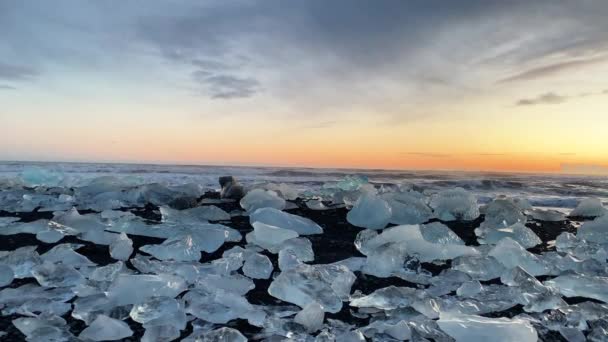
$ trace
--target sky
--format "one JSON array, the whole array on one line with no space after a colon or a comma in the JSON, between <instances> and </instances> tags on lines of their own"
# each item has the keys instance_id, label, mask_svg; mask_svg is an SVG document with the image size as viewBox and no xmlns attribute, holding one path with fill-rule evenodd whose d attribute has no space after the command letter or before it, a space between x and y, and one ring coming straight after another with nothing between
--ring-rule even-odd
<instances>
[{"instance_id":1,"label":"sky","mask_svg":"<svg viewBox=\"0 0 608 342\"><path fill-rule=\"evenodd\" d=\"M608 173L608 0L538 0L534 1L464 0L262 0L158 0L58 1L0 0L0 160L143 162L159 163L459 170Z\"/></svg>"}]
</instances>

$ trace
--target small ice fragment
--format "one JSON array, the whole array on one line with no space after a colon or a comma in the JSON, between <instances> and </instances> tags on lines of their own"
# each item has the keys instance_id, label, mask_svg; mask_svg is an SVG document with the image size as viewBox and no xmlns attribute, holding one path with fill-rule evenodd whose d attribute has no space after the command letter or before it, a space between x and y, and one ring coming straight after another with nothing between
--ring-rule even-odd
<instances>
[{"instance_id":1,"label":"small ice fragment","mask_svg":"<svg viewBox=\"0 0 608 342\"><path fill-rule=\"evenodd\" d=\"M509 227L517 223L526 224L527 218L522 211L511 199L499 198L488 204L485 208L485 218L481 225L481 228L494 229Z\"/></svg>"},{"instance_id":2,"label":"small ice fragment","mask_svg":"<svg viewBox=\"0 0 608 342\"><path fill-rule=\"evenodd\" d=\"M319 234L323 233L323 229L317 224L310 219L287 213L274 208L260 208L250 214L250 223L259 222L269 225L285 229L293 230L300 235L304 235Z\"/></svg>"},{"instance_id":3,"label":"small ice fragment","mask_svg":"<svg viewBox=\"0 0 608 342\"><path fill-rule=\"evenodd\" d=\"M577 237L585 240L590 241L595 243L604 244L608 243L608 215L596 218L594 221L585 222L578 230L577 233Z\"/></svg>"},{"instance_id":4,"label":"small ice fragment","mask_svg":"<svg viewBox=\"0 0 608 342\"><path fill-rule=\"evenodd\" d=\"M603 205L600 199L596 198L587 198L580 201L576 208L568 215L571 217L590 217L588 218L595 217L604 216L608 211Z\"/></svg>"},{"instance_id":5,"label":"small ice fragment","mask_svg":"<svg viewBox=\"0 0 608 342\"><path fill-rule=\"evenodd\" d=\"M46 262L44 263L33 267L31 273L35 277L39 284L45 287L69 287L76 286L84 282L85 280L84 276L79 272L69 265L59 264L54 264Z\"/></svg>"},{"instance_id":6,"label":"small ice fragment","mask_svg":"<svg viewBox=\"0 0 608 342\"><path fill-rule=\"evenodd\" d=\"M311 333L317 331L323 326L324 316L324 312L322 307L316 302L312 302L307 305L295 316L294 321L299 324L304 326L310 334Z\"/></svg>"},{"instance_id":7,"label":"small ice fragment","mask_svg":"<svg viewBox=\"0 0 608 342\"><path fill-rule=\"evenodd\" d=\"M108 289L107 297L118 305L136 304L142 302L151 297L159 297L163 296L170 297L175 297L187 288L186 282L180 277L165 274L151 275L131 275L121 274L114 280Z\"/></svg>"},{"instance_id":8,"label":"small ice fragment","mask_svg":"<svg viewBox=\"0 0 608 342\"><path fill-rule=\"evenodd\" d=\"M79 337L80 339L96 341L110 341L123 339L132 336L133 332L125 322L100 314L91 324L80 333Z\"/></svg>"},{"instance_id":9,"label":"small ice fragment","mask_svg":"<svg viewBox=\"0 0 608 342\"><path fill-rule=\"evenodd\" d=\"M487 341L504 342L510 342L514 341L523 342L536 342L538 338L536 331L529 322L521 319L495 318L489 318L473 315L457 314L441 313L440 318L437 322L440 328L458 342L483 342Z\"/></svg>"},{"instance_id":10,"label":"small ice fragment","mask_svg":"<svg viewBox=\"0 0 608 342\"><path fill-rule=\"evenodd\" d=\"M508 237L516 241L525 248L530 248L542 243L541 239L529 228L520 223L516 223L508 227L502 228L479 228L475 230L475 234L479 237L478 241L483 244L497 244L502 238Z\"/></svg>"},{"instance_id":11,"label":"small ice fragment","mask_svg":"<svg viewBox=\"0 0 608 342\"><path fill-rule=\"evenodd\" d=\"M507 237L500 240L496 246L490 251L488 255L493 257L501 263L508 269L511 269L519 266L532 275L540 275L547 274L548 268L533 254L525 250L519 243L508 237Z\"/></svg>"},{"instance_id":12,"label":"small ice fragment","mask_svg":"<svg viewBox=\"0 0 608 342\"><path fill-rule=\"evenodd\" d=\"M11 284L14 279L14 276L13 269L7 265L1 264L0 265L0 287L3 287L8 285Z\"/></svg>"},{"instance_id":13,"label":"small ice fragment","mask_svg":"<svg viewBox=\"0 0 608 342\"><path fill-rule=\"evenodd\" d=\"M268 279L272 273L273 269L272 263L268 257L264 255L257 253L252 253L244 259L245 261L242 269L244 274L248 277L254 279Z\"/></svg>"},{"instance_id":14,"label":"small ice fragment","mask_svg":"<svg viewBox=\"0 0 608 342\"><path fill-rule=\"evenodd\" d=\"M473 297L477 294L481 292L483 288L482 284L478 281L476 280L472 280L474 281L469 281L462 284L456 291L457 295L463 297Z\"/></svg>"},{"instance_id":15,"label":"small ice fragment","mask_svg":"<svg viewBox=\"0 0 608 342\"><path fill-rule=\"evenodd\" d=\"M247 234L247 241L253 243L257 244L263 248L267 248L279 245L283 242L290 239L298 237L298 233L292 230L279 228L280 227L273 226L260 222L255 222L251 225L254 227L254 232Z\"/></svg>"},{"instance_id":16,"label":"small ice fragment","mask_svg":"<svg viewBox=\"0 0 608 342\"><path fill-rule=\"evenodd\" d=\"M475 196L469 192L461 188L450 189L445 190L437 194L431 201L431 207L434 209L435 217L443 221L463 220L468 221L476 219L479 215L479 210Z\"/></svg>"},{"instance_id":17,"label":"small ice fragment","mask_svg":"<svg viewBox=\"0 0 608 342\"><path fill-rule=\"evenodd\" d=\"M192 236L188 235L178 236L165 240L162 244L156 245L145 245L139 248L140 250L151 255L160 260L189 261L196 261L200 260L201 256L200 250L193 240Z\"/></svg>"},{"instance_id":18,"label":"small ice fragment","mask_svg":"<svg viewBox=\"0 0 608 342\"><path fill-rule=\"evenodd\" d=\"M133 242L124 232L119 235L116 238L112 243L109 248L109 250L111 257L117 260L125 261L129 259L133 251Z\"/></svg>"},{"instance_id":19,"label":"small ice fragment","mask_svg":"<svg viewBox=\"0 0 608 342\"><path fill-rule=\"evenodd\" d=\"M432 209L419 196L413 195L410 193L388 193L381 196L387 201L387 202L391 208L391 216L390 223L397 224L420 224L428 221L432 216Z\"/></svg>"},{"instance_id":20,"label":"small ice fragment","mask_svg":"<svg viewBox=\"0 0 608 342\"><path fill-rule=\"evenodd\" d=\"M362 194L359 198L351 210L347 213L347 221L354 226L377 230L383 229L389 222L392 215L391 208L386 201L374 195L368 194Z\"/></svg>"},{"instance_id":21,"label":"small ice fragment","mask_svg":"<svg viewBox=\"0 0 608 342\"><path fill-rule=\"evenodd\" d=\"M271 207L279 210L283 210L286 205L286 201L282 198L277 195L274 191L269 191L261 189L254 189L246 194L241 200L240 204L242 208L251 213L260 208Z\"/></svg>"},{"instance_id":22,"label":"small ice fragment","mask_svg":"<svg viewBox=\"0 0 608 342\"><path fill-rule=\"evenodd\" d=\"M584 275L559 275L558 277L544 282L545 285L555 288L565 296L572 297L578 296L596 299L608 303L608 278L604 277Z\"/></svg>"}]
</instances>

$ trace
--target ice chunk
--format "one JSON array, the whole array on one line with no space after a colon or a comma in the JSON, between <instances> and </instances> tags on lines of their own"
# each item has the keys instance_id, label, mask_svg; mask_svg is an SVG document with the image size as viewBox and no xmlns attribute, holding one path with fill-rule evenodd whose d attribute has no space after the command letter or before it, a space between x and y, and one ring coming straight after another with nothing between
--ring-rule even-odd
<instances>
[{"instance_id":1,"label":"ice chunk","mask_svg":"<svg viewBox=\"0 0 608 342\"><path fill-rule=\"evenodd\" d=\"M272 226L295 231L300 235L304 235L319 234L323 233L323 229L317 224L310 219L287 213L274 208L260 208L250 214L250 223L259 222Z\"/></svg>"},{"instance_id":2,"label":"ice chunk","mask_svg":"<svg viewBox=\"0 0 608 342\"><path fill-rule=\"evenodd\" d=\"M475 230L479 243L486 244L497 244L502 238L508 237L517 242L525 248L530 248L542 243L539 237L529 228L520 223L516 223L511 226L504 228L479 228Z\"/></svg>"},{"instance_id":3,"label":"ice chunk","mask_svg":"<svg viewBox=\"0 0 608 342\"><path fill-rule=\"evenodd\" d=\"M177 210L162 206L160 208L163 222L178 224L197 224L202 222L230 220L230 214L216 206L210 205L203 206L181 210Z\"/></svg>"},{"instance_id":4,"label":"ice chunk","mask_svg":"<svg viewBox=\"0 0 608 342\"><path fill-rule=\"evenodd\" d=\"M268 257L264 255L257 253L252 253L246 257L243 267L243 273L248 277L254 279L268 279L272 273L273 269L272 263Z\"/></svg>"},{"instance_id":5,"label":"ice chunk","mask_svg":"<svg viewBox=\"0 0 608 342\"><path fill-rule=\"evenodd\" d=\"M577 237L585 240L597 243L602 244L608 243L608 215L596 218L594 221L586 222L581 226L577 232Z\"/></svg>"},{"instance_id":6,"label":"ice chunk","mask_svg":"<svg viewBox=\"0 0 608 342\"><path fill-rule=\"evenodd\" d=\"M35 246L26 246L7 253L6 255L0 256L0 264L4 264L10 267L13 271L14 277L18 279L30 277L32 267L41 264L42 260L37 252Z\"/></svg>"},{"instance_id":7,"label":"ice chunk","mask_svg":"<svg viewBox=\"0 0 608 342\"><path fill-rule=\"evenodd\" d=\"M118 274L128 272L128 270L122 261L118 261L118 262L101 267L96 268L88 277L90 280L99 281L105 281L110 282L114 280Z\"/></svg>"},{"instance_id":8,"label":"ice chunk","mask_svg":"<svg viewBox=\"0 0 608 342\"><path fill-rule=\"evenodd\" d=\"M572 297L578 296L596 299L604 302L608 302L608 277L604 277L581 275L576 275L561 275L556 278L544 282L545 285L555 288L565 296Z\"/></svg>"},{"instance_id":9,"label":"ice chunk","mask_svg":"<svg viewBox=\"0 0 608 342\"><path fill-rule=\"evenodd\" d=\"M70 287L79 285L83 283L85 279L83 275L72 267L64 264L54 264L46 262L44 263L33 267L31 272L40 285L47 287Z\"/></svg>"},{"instance_id":10,"label":"ice chunk","mask_svg":"<svg viewBox=\"0 0 608 342\"><path fill-rule=\"evenodd\" d=\"M438 323L439 327L458 342L477 342L494 341L498 342L502 341L507 342L515 341L524 342L536 342L538 337L536 331L529 322L519 319L497 318L488 318L480 316L459 314L449 314L445 313L440 316Z\"/></svg>"},{"instance_id":11,"label":"ice chunk","mask_svg":"<svg viewBox=\"0 0 608 342\"><path fill-rule=\"evenodd\" d=\"M80 333L79 338L86 340L98 341L119 340L132 336L133 332L125 322L102 315L98 315L96 319L86 328Z\"/></svg>"},{"instance_id":12,"label":"ice chunk","mask_svg":"<svg viewBox=\"0 0 608 342\"><path fill-rule=\"evenodd\" d=\"M238 330L231 328L227 327L223 327L218 329L207 332L199 333L201 332L195 332L190 336L186 337L182 342L197 342L201 341L206 342L248 342L247 338L241 334Z\"/></svg>"},{"instance_id":13,"label":"ice chunk","mask_svg":"<svg viewBox=\"0 0 608 342\"><path fill-rule=\"evenodd\" d=\"M251 213L260 208L264 208L269 207L274 208L279 210L283 210L286 205L286 201L282 198L278 196L276 192L259 189L254 189L246 194L241 200L240 204L242 208Z\"/></svg>"},{"instance_id":14,"label":"ice chunk","mask_svg":"<svg viewBox=\"0 0 608 342\"><path fill-rule=\"evenodd\" d=\"M14 278L14 273L12 268L6 265L2 264L0 264L0 287L3 287L8 285L11 284Z\"/></svg>"},{"instance_id":15,"label":"ice chunk","mask_svg":"<svg viewBox=\"0 0 608 342\"><path fill-rule=\"evenodd\" d=\"M469 281L462 284L456 291L457 295L463 297L472 297L479 293L483 291L483 287L481 283L476 280L472 280L474 281Z\"/></svg>"},{"instance_id":16,"label":"ice chunk","mask_svg":"<svg viewBox=\"0 0 608 342\"><path fill-rule=\"evenodd\" d=\"M86 257L76 252L75 250L80 248L84 245L80 244L73 244L67 243L65 244L61 244L54 247L50 250L41 256L41 260L51 263L60 263L78 268L88 266L95 266L95 264Z\"/></svg>"},{"instance_id":17,"label":"ice chunk","mask_svg":"<svg viewBox=\"0 0 608 342\"><path fill-rule=\"evenodd\" d=\"M432 210L419 196L413 195L410 193L387 193L381 196L386 200L391 208L391 216L390 223L397 224L420 224L428 221L432 216Z\"/></svg>"},{"instance_id":18,"label":"ice chunk","mask_svg":"<svg viewBox=\"0 0 608 342\"><path fill-rule=\"evenodd\" d=\"M298 237L298 233L292 230L279 228L280 227L273 226L260 222L255 222L251 225L254 227L254 231L250 233L246 236L247 242L256 244L261 247L268 249L279 245L285 241L291 239Z\"/></svg>"},{"instance_id":19,"label":"ice chunk","mask_svg":"<svg viewBox=\"0 0 608 342\"><path fill-rule=\"evenodd\" d=\"M313 332L317 331L322 328L324 319L324 313L323 309L321 305L315 302L312 302L307 305L295 316L294 321L299 324L304 326L308 332Z\"/></svg>"},{"instance_id":20,"label":"ice chunk","mask_svg":"<svg viewBox=\"0 0 608 342\"><path fill-rule=\"evenodd\" d=\"M464 241L447 226L439 222L433 222L433 223L422 225L420 229L422 235L425 240L432 243L450 245L448 244L465 245Z\"/></svg>"},{"instance_id":21,"label":"ice chunk","mask_svg":"<svg viewBox=\"0 0 608 342\"><path fill-rule=\"evenodd\" d=\"M285 248L287 249L281 249L278 254L278 266L281 271L285 271L296 267L303 263L298 258L295 252L291 249Z\"/></svg>"},{"instance_id":22,"label":"ice chunk","mask_svg":"<svg viewBox=\"0 0 608 342\"><path fill-rule=\"evenodd\" d=\"M467 221L476 219L479 215L479 210L475 196L469 192L461 188L455 188L453 189L445 190L439 193L432 199L430 204L434 211L436 217L443 221L465 220Z\"/></svg>"},{"instance_id":23,"label":"ice chunk","mask_svg":"<svg viewBox=\"0 0 608 342\"><path fill-rule=\"evenodd\" d=\"M400 308L409 307L413 301L417 299L420 294L418 290L412 288L404 287L389 286L375 291L372 294L351 300L350 306L362 308L374 308L382 310L394 310Z\"/></svg>"},{"instance_id":24,"label":"ice chunk","mask_svg":"<svg viewBox=\"0 0 608 342\"><path fill-rule=\"evenodd\" d=\"M46 243L55 243L61 240L64 236L59 230L52 229L48 229L48 230L41 231L36 234L36 238L40 241Z\"/></svg>"},{"instance_id":25,"label":"ice chunk","mask_svg":"<svg viewBox=\"0 0 608 342\"><path fill-rule=\"evenodd\" d=\"M517 267L506 272L501 276L501 280L504 284L515 287L519 290L519 294L517 294L516 298L520 304L525 305L524 310L528 312L540 312L551 309L555 309L567 305L555 291L543 285L534 277L521 268Z\"/></svg>"},{"instance_id":26,"label":"ice chunk","mask_svg":"<svg viewBox=\"0 0 608 342\"><path fill-rule=\"evenodd\" d=\"M366 194L362 194L359 198L352 209L347 213L347 221L354 226L377 230L382 229L389 223L392 215L391 208L386 201L374 195Z\"/></svg>"},{"instance_id":27,"label":"ice chunk","mask_svg":"<svg viewBox=\"0 0 608 342\"><path fill-rule=\"evenodd\" d=\"M183 297L186 307L186 312L196 317L212 323L224 324L234 319L247 319L251 325L262 326L266 316L264 312L250 304L244 297L236 293L225 291L220 289L196 288L186 293Z\"/></svg>"},{"instance_id":28,"label":"ice chunk","mask_svg":"<svg viewBox=\"0 0 608 342\"><path fill-rule=\"evenodd\" d=\"M107 295L109 300L113 301L118 305L136 304L142 302L151 297L174 297L185 290L187 286L184 280L180 277L165 274L153 275L129 275L121 274L114 280L108 289Z\"/></svg>"},{"instance_id":29,"label":"ice chunk","mask_svg":"<svg viewBox=\"0 0 608 342\"><path fill-rule=\"evenodd\" d=\"M520 208L511 199L499 198L488 204L485 208L485 220L481 223L481 228L493 229L504 228L511 226L517 223L525 224L527 219Z\"/></svg>"},{"instance_id":30,"label":"ice chunk","mask_svg":"<svg viewBox=\"0 0 608 342\"><path fill-rule=\"evenodd\" d=\"M282 272L274 280L268 288L268 293L274 297L303 307L312 302L317 302L322 306L324 311L334 313L339 311L342 307L342 300L349 296L350 289L356 278L354 274L345 266L323 265L316 265L312 266L303 264L294 268Z\"/></svg>"},{"instance_id":31,"label":"ice chunk","mask_svg":"<svg viewBox=\"0 0 608 342\"><path fill-rule=\"evenodd\" d=\"M49 316L51 317L29 318L18 318L12 321L13 325L22 333L25 335L28 341L67 341L74 338L69 332L67 327L66 322L63 318L56 316Z\"/></svg>"},{"instance_id":32,"label":"ice chunk","mask_svg":"<svg viewBox=\"0 0 608 342\"><path fill-rule=\"evenodd\" d=\"M159 245L147 245L140 247L140 250L151 255L160 260L191 261L198 261L202 257L199 248L195 244L191 235L186 235L184 236L180 236L168 239Z\"/></svg>"},{"instance_id":33,"label":"ice chunk","mask_svg":"<svg viewBox=\"0 0 608 342\"><path fill-rule=\"evenodd\" d=\"M486 281L500 277L505 270L505 267L492 256L463 256L454 259L452 262L452 268L467 274L472 278L478 280Z\"/></svg>"},{"instance_id":34,"label":"ice chunk","mask_svg":"<svg viewBox=\"0 0 608 342\"><path fill-rule=\"evenodd\" d=\"M156 297L154 298L150 298L143 302L133 305L129 315L134 321L147 325L167 325L173 323L172 325L179 327L186 325L186 318L181 308L180 304L176 299L168 297ZM171 322L167 321L176 316L184 319L179 319L179 321Z\"/></svg>"},{"instance_id":35,"label":"ice chunk","mask_svg":"<svg viewBox=\"0 0 608 342\"><path fill-rule=\"evenodd\" d=\"M299 196L299 191L290 185L283 183L276 184L274 183L269 183L264 186L267 190L271 190L274 191L286 200L290 200L291 201L296 200Z\"/></svg>"},{"instance_id":36,"label":"ice chunk","mask_svg":"<svg viewBox=\"0 0 608 342\"><path fill-rule=\"evenodd\" d=\"M129 259L129 258L133 252L133 242L124 232L119 235L114 240L109 247L109 251L112 258L119 260L125 261Z\"/></svg>"},{"instance_id":37,"label":"ice chunk","mask_svg":"<svg viewBox=\"0 0 608 342\"><path fill-rule=\"evenodd\" d=\"M533 254L525 250L519 243L508 237L507 237L500 240L496 246L490 251L488 255L493 257L506 267L508 270L519 266L532 275L542 275L548 273L548 268Z\"/></svg>"},{"instance_id":38,"label":"ice chunk","mask_svg":"<svg viewBox=\"0 0 608 342\"><path fill-rule=\"evenodd\" d=\"M597 217L606 215L608 211L603 205L600 199L596 198L587 198L580 201L576 208L568 215L571 217Z\"/></svg>"}]
</instances>

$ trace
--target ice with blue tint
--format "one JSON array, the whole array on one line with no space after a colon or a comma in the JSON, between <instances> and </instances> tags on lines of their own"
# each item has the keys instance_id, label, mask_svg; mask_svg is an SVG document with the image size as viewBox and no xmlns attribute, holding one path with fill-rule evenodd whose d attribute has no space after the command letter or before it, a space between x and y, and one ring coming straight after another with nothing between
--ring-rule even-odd
<instances>
[{"instance_id":1,"label":"ice with blue tint","mask_svg":"<svg viewBox=\"0 0 608 342\"><path fill-rule=\"evenodd\" d=\"M579 202L575 209L570 212L569 216L574 217L598 217L606 215L608 213L608 209L604 207L601 200L597 198L586 198Z\"/></svg>"},{"instance_id":2,"label":"ice with blue tint","mask_svg":"<svg viewBox=\"0 0 608 342\"><path fill-rule=\"evenodd\" d=\"M488 318L480 316L459 314L442 314L437 322L440 328L457 341L480 342L492 341L505 342L517 341L522 342L536 342L538 337L536 331L530 322L520 319L496 318Z\"/></svg>"},{"instance_id":3,"label":"ice with blue tint","mask_svg":"<svg viewBox=\"0 0 608 342\"><path fill-rule=\"evenodd\" d=\"M385 228L391 219L392 213L390 205L383 199L375 195L367 194L361 195L347 215L347 221L354 226L377 230Z\"/></svg>"},{"instance_id":4,"label":"ice with blue tint","mask_svg":"<svg viewBox=\"0 0 608 342\"><path fill-rule=\"evenodd\" d=\"M284 212L274 208L260 208L250 214L250 223L260 222L272 226L295 231L300 235L322 234L323 230L320 226L310 219Z\"/></svg>"},{"instance_id":5,"label":"ice with blue tint","mask_svg":"<svg viewBox=\"0 0 608 342\"><path fill-rule=\"evenodd\" d=\"M260 189L255 189L250 191L241 199L240 204L243 209L251 213L258 209L263 208L274 208L280 210L285 210L286 202L283 198L279 197L277 193L273 191L266 190Z\"/></svg>"},{"instance_id":6,"label":"ice with blue tint","mask_svg":"<svg viewBox=\"0 0 608 342\"><path fill-rule=\"evenodd\" d=\"M463 220L467 221L476 219L480 214L479 209L477 204L477 200L473 194L461 188L455 188L453 189L443 190L433 197L430 204L434 211L434 216L443 221Z\"/></svg>"}]
</instances>

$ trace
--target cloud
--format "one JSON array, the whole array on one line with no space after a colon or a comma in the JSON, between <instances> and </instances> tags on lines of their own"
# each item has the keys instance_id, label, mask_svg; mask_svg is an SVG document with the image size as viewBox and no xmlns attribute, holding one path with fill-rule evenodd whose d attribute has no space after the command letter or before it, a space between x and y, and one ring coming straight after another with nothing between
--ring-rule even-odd
<instances>
[{"instance_id":1,"label":"cloud","mask_svg":"<svg viewBox=\"0 0 608 342\"><path fill-rule=\"evenodd\" d=\"M534 98L521 99L516 102L516 106L528 106L532 105L551 104L556 104L563 103L570 98L566 96L559 95L553 92L547 92L549 93L542 94Z\"/></svg>"},{"instance_id":2,"label":"cloud","mask_svg":"<svg viewBox=\"0 0 608 342\"><path fill-rule=\"evenodd\" d=\"M193 72L192 76L195 81L202 85L205 90L205 93L214 99L230 99L251 97L260 90L260 84L256 79L250 78L243 78L231 75L221 74L211 74L208 72L201 70Z\"/></svg>"},{"instance_id":3,"label":"cloud","mask_svg":"<svg viewBox=\"0 0 608 342\"><path fill-rule=\"evenodd\" d=\"M449 154L434 153L422 152L421 152L407 152L404 154L408 155L425 157L432 158L449 158L453 156Z\"/></svg>"},{"instance_id":4,"label":"cloud","mask_svg":"<svg viewBox=\"0 0 608 342\"><path fill-rule=\"evenodd\" d=\"M562 62L544 66L531 69L500 80L497 83L505 83L531 80L556 74L575 69L577 69L607 61L607 57L597 57L599 58L594 58L578 60L574 60Z\"/></svg>"},{"instance_id":5,"label":"cloud","mask_svg":"<svg viewBox=\"0 0 608 342\"><path fill-rule=\"evenodd\" d=\"M4 85L0 84L0 90L16 90L16 88L12 86L8 85Z\"/></svg>"},{"instance_id":6,"label":"cloud","mask_svg":"<svg viewBox=\"0 0 608 342\"><path fill-rule=\"evenodd\" d=\"M31 79L37 75L36 71L28 67L0 62L0 79L18 81Z\"/></svg>"}]
</instances>

